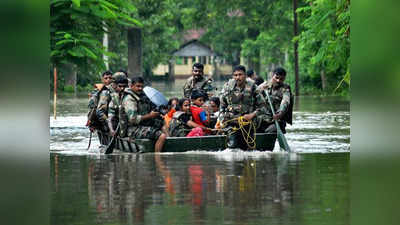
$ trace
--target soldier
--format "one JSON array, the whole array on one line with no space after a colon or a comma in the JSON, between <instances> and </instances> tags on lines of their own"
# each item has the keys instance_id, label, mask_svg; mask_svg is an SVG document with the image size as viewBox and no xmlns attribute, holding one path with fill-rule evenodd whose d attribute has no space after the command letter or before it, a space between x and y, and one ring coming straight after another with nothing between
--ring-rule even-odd
<instances>
[{"instance_id":1,"label":"soldier","mask_svg":"<svg viewBox=\"0 0 400 225\"><path fill-rule=\"evenodd\" d=\"M258 86L264 82L263 78L262 78L256 74L254 70L251 69L247 71L247 76L254 81L257 86Z\"/></svg>"},{"instance_id":2,"label":"soldier","mask_svg":"<svg viewBox=\"0 0 400 225\"><path fill-rule=\"evenodd\" d=\"M145 138L156 140L155 147L155 152L161 152L167 136L162 130L163 124L163 120L160 116L159 112L153 111L156 107L144 93L143 90L144 81L142 77L134 77L131 81L132 83L130 88L124 90L124 94L122 98L121 105L119 112L120 126L120 137Z\"/></svg>"},{"instance_id":3,"label":"soldier","mask_svg":"<svg viewBox=\"0 0 400 225\"><path fill-rule=\"evenodd\" d=\"M185 98L190 98L191 94L194 89L197 89L201 91L205 94L206 99L204 100L208 100L208 97L211 97L212 95L211 91L213 90L212 83L212 79L207 76L204 75L204 65L200 63L195 63L192 68L192 77L188 78L183 88Z\"/></svg>"},{"instance_id":4,"label":"soldier","mask_svg":"<svg viewBox=\"0 0 400 225\"><path fill-rule=\"evenodd\" d=\"M103 124L104 130L105 131L109 130L108 129L107 123L106 123L108 115L108 106L111 100L111 93L115 91L114 90L111 84L112 82L112 72L110 71L105 71L102 75L102 81L104 85L99 93L99 98L96 110L96 115L99 121Z\"/></svg>"},{"instance_id":5,"label":"soldier","mask_svg":"<svg viewBox=\"0 0 400 225\"><path fill-rule=\"evenodd\" d=\"M108 107L108 117L107 121L109 130L110 130L110 133L113 137L116 133L115 130L119 121L119 109L122 93L123 95L124 90L128 85L128 79L122 74L114 74L113 77L115 88L114 87L115 92L111 93L111 100Z\"/></svg>"},{"instance_id":6,"label":"soldier","mask_svg":"<svg viewBox=\"0 0 400 225\"><path fill-rule=\"evenodd\" d=\"M286 76L286 71L282 68L279 67L274 70L271 78L269 82L265 82L257 88L266 104L263 110L264 113L258 117L260 122L257 132L274 133L278 132L275 126L274 120L278 120L280 126L283 132L286 133L285 126L286 128L286 123L292 124L293 98L290 87L289 85L284 83ZM268 92L275 112L275 116L272 115L272 112L265 92Z\"/></svg>"},{"instance_id":7,"label":"soldier","mask_svg":"<svg viewBox=\"0 0 400 225\"><path fill-rule=\"evenodd\" d=\"M244 66L239 65L234 68L233 73L233 79L231 79L226 83L225 83L220 95L220 110L220 115L219 119L221 123L228 123L227 126L230 127L238 127L238 122L234 120L242 116L245 121L252 121L257 115L261 113L259 109L263 104L262 99L256 91L257 86L255 84L251 79L246 79L246 70ZM229 136L228 147L232 148L239 147L243 149L247 149L248 147L243 138L240 131L238 131Z\"/></svg>"}]
</instances>

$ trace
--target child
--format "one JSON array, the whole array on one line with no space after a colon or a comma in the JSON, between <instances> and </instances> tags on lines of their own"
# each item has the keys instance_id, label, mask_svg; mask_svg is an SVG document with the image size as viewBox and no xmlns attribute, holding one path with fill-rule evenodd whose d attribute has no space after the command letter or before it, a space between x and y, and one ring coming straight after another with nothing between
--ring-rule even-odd
<instances>
[{"instance_id":1,"label":"child","mask_svg":"<svg viewBox=\"0 0 400 225\"><path fill-rule=\"evenodd\" d=\"M177 111L175 112L169 125L169 133L171 137L184 137L189 135L192 136L203 136L204 134L203 129L207 129L205 127L197 124L192 121L192 116L190 112L190 103L189 99L185 98L179 100L178 105L176 109Z\"/></svg>"},{"instance_id":2,"label":"child","mask_svg":"<svg viewBox=\"0 0 400 225\"><path fill-rule=\"evenodd\" d=\"M164 117L165 123L168 128L169 126L169 124L173 116L173 115L176 111L176 107L178 104L179 99L175 97L174 97L170 99L169 98L168 105L168 112Z\"/></svg>"},{"instance_id":3,"label":"child","mask_svg":"<svg viewBox=\"0 0 400 225\"><path fill-rule=\"evenodd\" d=\"M202 106L204 103L204 95L201 91L195 90L193 90L191 95L192 107L191 105L190 110L191 112L193 117L193 121L199 125L206 127L209 123L209 120L210 116L202 107Z\"/></svg>"}]
</instances>

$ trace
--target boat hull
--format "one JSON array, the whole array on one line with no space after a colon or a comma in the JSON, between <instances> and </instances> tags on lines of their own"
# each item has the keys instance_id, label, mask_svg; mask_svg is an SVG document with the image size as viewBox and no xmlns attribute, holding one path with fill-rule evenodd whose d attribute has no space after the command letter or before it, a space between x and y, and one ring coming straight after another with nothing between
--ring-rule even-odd
<instances>
[{"instance_id":1,"label":"boat hull","mask_svg":"<svg viewBox=\"0 0 400 225\"><path fill-rule=\"evenodd\" d=\"M167 137L166 141L163 148L162 152L182 152L199 150L206 151L217 151L222 150L227 148L226 143L227 143L227 139L226 135L209 135L211 136L191 137ZM143 153L148 152L154 152L154 147L155 141L148 139L117 138L116 148L124 152L128 152L135 153L139 152ZM272 151L274 147L276 139L276 134L260 133L256 133L256 149L266 151ZM111 139L109 135L98 132L99 140L102 145L107 145Z\"/></svg>"}]
</instances>

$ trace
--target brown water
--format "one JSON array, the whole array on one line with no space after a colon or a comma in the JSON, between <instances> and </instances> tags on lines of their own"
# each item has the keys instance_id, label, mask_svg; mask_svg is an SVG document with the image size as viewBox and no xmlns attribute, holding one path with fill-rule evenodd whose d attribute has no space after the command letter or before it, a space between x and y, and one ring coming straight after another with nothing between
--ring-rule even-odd
<instances>
[{"instance_id":1,"label":"brown water","mask_svg":"<svg viewBox=\"0 0 400 225\"><path fill-rule=\"evenodd\" d=\"M293 126L287 126L287 137L289 145L296 153L289 154L276 150L272 152L246 152L238 150L228 150L211 153L202 151L185 153L141 154L116 153L111 155L100 155L97 150L99 145L97 137L93 137L91 152L86 150L90 134L84 126L87 101L87 96L60 96L58 102L58 114L57 121L50 117L51 207L51 224L230 224L349 224L349 184L350 124L349 101L339 97L303 97L296 99ZM153 83L152 86L162 91L168 97L182 94L179 81L175 84Z\"/></svg>"}]
</instances>

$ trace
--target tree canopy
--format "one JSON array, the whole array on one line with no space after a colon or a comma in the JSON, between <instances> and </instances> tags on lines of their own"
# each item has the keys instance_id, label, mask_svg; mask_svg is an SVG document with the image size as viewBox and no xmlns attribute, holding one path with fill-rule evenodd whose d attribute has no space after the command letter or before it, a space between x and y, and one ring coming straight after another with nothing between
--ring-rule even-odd
<instances>
[{"instance_id":1,"label":"tree canopy","mask_svg":"<svg viewBox=\"0 0 400 225\"><path fill-rule=\"evenodd\" d=\"M233 65L244 63L265 78L274 67L281 66L287 69L289 75L287 80L292 86L294 82L294 69L293 42L298 41L299 50L300 86L303 94L318 93L348 92L350 83L350 0L298 0L299 36L294 36L293 29L293 0L259 0L255 1L239 0L216 1L212 0L101 0L51 0L51 63L56 64L71 63L78 66L80 81L89 82L85 78L104 70L103 54L110 56L110 67L114 70L127 67L127 47L126 30L130 27L139 27L143 32L143 70L147 74L160 63L166 64L172 57L172 52L182 44L182 36L187 30L200 29L206 31L200 39ZM104 32L110 32L110 50L105 52L101 42Z\"/></svg>"}]
</instances>

